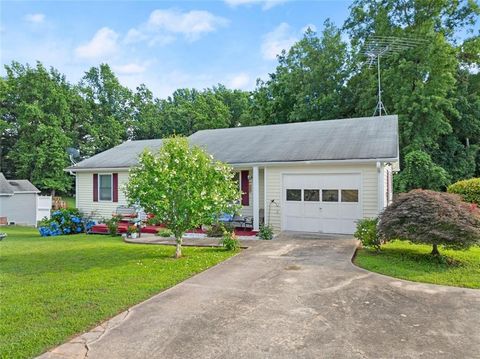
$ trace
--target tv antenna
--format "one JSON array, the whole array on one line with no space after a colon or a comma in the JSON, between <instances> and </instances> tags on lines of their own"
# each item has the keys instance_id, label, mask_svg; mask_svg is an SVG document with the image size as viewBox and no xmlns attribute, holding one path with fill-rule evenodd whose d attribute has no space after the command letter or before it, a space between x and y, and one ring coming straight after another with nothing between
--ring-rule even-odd
<instances>
[{"instance_id":1,"label":"tv antenna","mask_svg":"<svg viewBox=\"0 0 480 359\"><path fill-rule=\"evenodd\" d=\"M377 94L378 98L377 104L374 111L373 116L377 114L381 117L383 113L386 115L388 114L382 100L381 75L380 67L381 59L382 58L397 54L405 50L413 48L425 43L425 40L418 39L387 36L372 36L365 41L363 53L367 57L369 69L376 63L377 70L378 92Z\"/></svg>"}]
</instances>

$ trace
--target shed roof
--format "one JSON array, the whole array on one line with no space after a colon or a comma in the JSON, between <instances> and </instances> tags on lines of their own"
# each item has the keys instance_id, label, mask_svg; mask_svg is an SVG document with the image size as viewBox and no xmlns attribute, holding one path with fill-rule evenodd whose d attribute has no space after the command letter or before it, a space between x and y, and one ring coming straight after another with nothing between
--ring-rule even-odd
<instances>
[{"instance_id":1,"label":"shed roof","mask_svg":"<svg viewBox=\"0 0 480 359\"><path fill-rule=\"evenodd\" d=\"M198 131L189 137L190 143L203 147L218 160L232 164L308 161L339 160L398 159L398 116L379 116L371 117L346 119L245 127L206 130ZM143 141L129 141L92 157L81 162L68 169L111 168L131 167L138 163L138 155L146 148L156 152L161 146L162 140L145 140Z\"/></svg>"},{"instance_id":2,"label":"shed roof","mask_svg":"<svg viewBox=\"0 0 480 359\"><path fill-rule=\"evenodd\" d=\"M4 175L0 171L0 195L12 195L15 193L30 192L39 193L40 191L28 180L7 180Z\"/></svg>"}]
</instances>

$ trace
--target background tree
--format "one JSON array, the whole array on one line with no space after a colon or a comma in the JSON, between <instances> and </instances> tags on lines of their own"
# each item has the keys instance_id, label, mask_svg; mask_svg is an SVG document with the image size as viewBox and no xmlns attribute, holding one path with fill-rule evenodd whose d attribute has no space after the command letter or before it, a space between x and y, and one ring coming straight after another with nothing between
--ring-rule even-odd
<instances>
[{"instance_id":1,"label":"background tree","mask_svg":"<svg viewBox=\"0 0 480 359\"><path fill-rule=\"evenodd\" d=\"M259 118L251 121L255 123L262 123L267 124L332 119L343 117L345 113L345 107L343 106L345 86L348 75L349 60L346 43L341 40L341 31L328 20L324 23L324 29L319 38L310 28L306 31L302 39L293 45L288 52L284 52L278 56L279 65L266 82L259 81L257 89L253 94L253 102L252 115Z\"/></svg>"},{"instance_id":2,"label":"background tree","mask_svg":"<svg viewBox=\"0 0 480 359\"><path fill-rule=\"evenodd\" d=\"M132 139L138 140L147 139L155 139L164 137L164 102L154 97L153 93L143 84L138 87L133 97L132 126L133 130Z\"/></svg>"},{"instance_id":3,"label":"background tree","mask_svg":"<svg viewBox=\"0 0 480 359\"><path fill-rule=\"evenodd\" d=\"M190 146L187 139L182 137L172 137L164 141L163 145L157 154L145 151L140 158L139 165L131 170L129 181L126 187L125 192L130 204L138 203L147 211L152 213L174 233L177 242L175 257L179 258L181 254L182 237L187 230L199 227L203 224L211 224L220 213L234 213L238 207L234 204L241 197L237 184L233 181L233 170L227 165L215 160L201 148L194 146Z\"/></svg>"},{"instance_id":4,"label":"background tree","mask_svg":"<svg viewBox=\"0 0 480 359\"><path fill-rule=\"evenodd\" d=\"M66 81L65 77L53 69L47 70L38 62L36 67L24 66L18 63L13 63L6 67L7 73L6 79L2 81L1 91L2 113L2 170L10 176L29 180L41 190L54 192L59 191L65 192L70 188L72 179L64 170L70 163L65 149L72 143L68 135L72 122L72 104L69 99L73 89Z\"/></svg>"},{"instance_id":5,"label":"background tree","mask_svg":"<svg viewBox=\"0 0 480 359\"><path fill-rule=\"evenodd\" d=\"M353 74L348 86L355 98L353 106L357 115L371 115L373 94L367 89L375 89L374 71L366 66L361 66L360 55L365 40L372 36L395 36L426 40L423 45L383 59L382 74L383 98L389 113L399 114L400 131L401 168L406 170L406 155L413 151L422 151L430 155L435 165L446 169L450 179L470 177L475 170L476 145L480 140L478 136L467 144L464 128L477 128L478 120L468 116L463 112L468 107L467 113L473 113L472 104L476 103L477 95L474 100L467 95L464 84L459 81L466 75L461 57L476 62L474 54L477 36L465 40L463 44L457 44L455 37L460 30L468 32L475 23L479 13L479 6L473 1L452 1L376 0L357 0L352 4L350 16L344 26L351 37L354 52L353 57L357 58L357 72ZM408 169L411 174L422 176L421 169L413 167ZM425 183L424 188L438 188L438 182ZM405 181L402 186L405 191L414 187L405 187Z\"/></svg>"},{"instance_id":6,"label":"background tree","mask_svg":"<svg viewBox=\"0 0 480 359\"><path fill-rule=\"evenodd\" d=\"M79 85L79 89L85 101L88 116L85 122L86 135L83 141L83 152L87 157L115 146L132 137L131 129L132 121L133 101L131 91L121 85L118 79L107 64L102 64L98 67L93 67L86 72Z\"/></svg>"}]
</instances>

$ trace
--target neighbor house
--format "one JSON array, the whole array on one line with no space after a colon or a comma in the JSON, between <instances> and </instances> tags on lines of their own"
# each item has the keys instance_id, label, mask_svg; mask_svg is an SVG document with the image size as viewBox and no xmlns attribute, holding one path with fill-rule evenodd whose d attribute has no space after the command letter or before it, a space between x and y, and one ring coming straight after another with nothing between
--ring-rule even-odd
<instances>
[{"instance_id":1,"label":"neighbor house","mask_svg":"<svg viewBox=\"0 0 480 359\"><path fill-rule=\"evenodd\" d=\"M276 231L284 230L350 234L354 232L356 221L361 218L375 217L392 199L392 172L398 168L399 155L397 115L373 117L219 129L198 131L189 137L191 143L202 147L216 158L231 165L238 173L239 185L243 194L241 199L243 216L253 216L253 228L258 229L262 221L273 226ZM128 170L137 164L139 155L145 148L155 152L162 146L162 140L129 141L85 160L67 169L76 175L76 205L82 211L95 214L97 218L110 217L117 207L128 203L121 188L128 180Z\"/></svg>"},{"instance_id":2,"label":"neighbor house","mask_svg":"<svg viewBox=\"0 0 480 359\"><path fill-rule=\"evenodd\" d=\"M38 220L40 220L44 217L50 217L51 199L49 196L39 196L40 191L28 180L7 180L0 171L0 224L11 224L36 225Z\"/></svg>"}]
</instances>

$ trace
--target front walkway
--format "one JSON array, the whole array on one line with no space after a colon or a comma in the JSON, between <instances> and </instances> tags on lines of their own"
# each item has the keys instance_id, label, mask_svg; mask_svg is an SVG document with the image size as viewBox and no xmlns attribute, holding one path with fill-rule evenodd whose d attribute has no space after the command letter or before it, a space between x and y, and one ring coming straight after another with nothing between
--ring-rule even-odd
<instances>
[{"instance_id":1,"label":"front walkway","mask_svg":"<svg viewBox=\"0 0 480 359\"><path fill-rule=\"evenodd\" d=\"M217 358L476 358L480 352L480 291L407 282L368 272L352 265L350 260L356 246L354 239L326 239L322 240L302 239L293 234L284 234L276 240L267 242L260 241L252 248L134 307L101 326L42 356L44 358Z\"/></svg>"}]
</instances>

